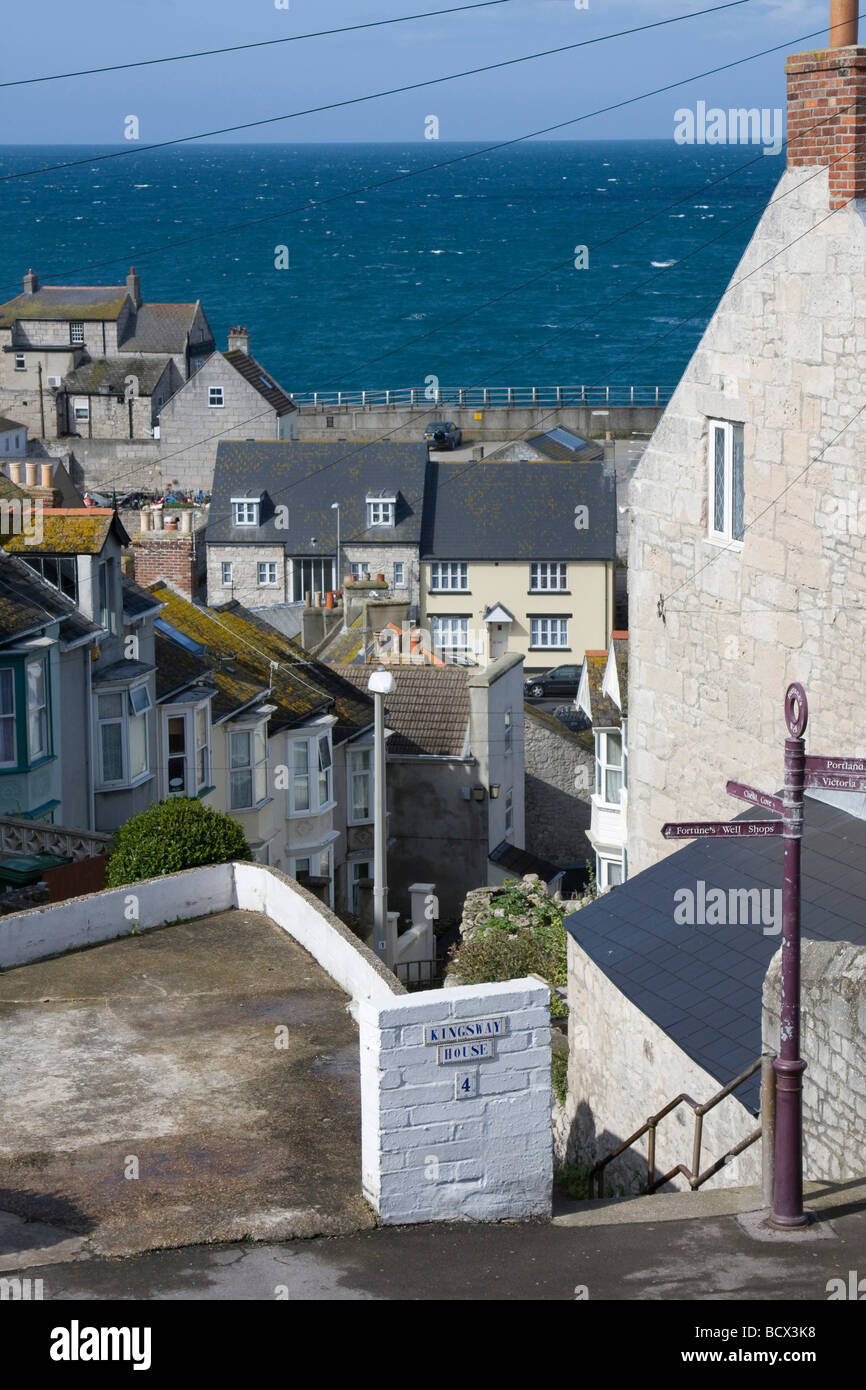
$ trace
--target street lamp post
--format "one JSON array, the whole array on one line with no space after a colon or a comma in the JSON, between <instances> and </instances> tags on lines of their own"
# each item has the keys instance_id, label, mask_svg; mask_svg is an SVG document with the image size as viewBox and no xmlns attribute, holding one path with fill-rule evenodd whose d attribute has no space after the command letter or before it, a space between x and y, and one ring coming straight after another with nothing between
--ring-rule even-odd
<instances>
[{"instance_id":1,"label":"street lamp post","mask_svg":"<svg viewBox=\"0 0 866 1390\"><path fill-rule=\"evenodd\" d=\"M343 588L341 569L341 511L339 502L335 502L331 504L331 510L336 510L337 516L336 561L336 586L342 590ZM346 595L343 591L342 600L343 621L342 632L347 632L346 613Z\"/></svg>"},{"instance_id":2,"label":"street lamp post","mask_svg":"<svg viewBox=\"0 0 866 1390\"><path fill-rule=\"evenodd\" d=\"M387 965L393 968L393 952L388 933L386 852L387 818L385 766L384 711L384 696L393 693L395 686L394 676L387 670L380 669L373 672L368 683L368 689L374 700L374 950L385 959Z\"/></svg>"}]
</instances>

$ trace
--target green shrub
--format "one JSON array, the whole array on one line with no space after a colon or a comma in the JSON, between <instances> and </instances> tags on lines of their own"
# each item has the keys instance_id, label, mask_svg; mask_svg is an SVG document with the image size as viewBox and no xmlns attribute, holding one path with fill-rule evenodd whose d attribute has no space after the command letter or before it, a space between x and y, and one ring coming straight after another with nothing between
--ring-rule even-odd
<instances>
[{"instance_id":1,"label":"green shrub","mask_svg":"<svg viewBox=\"0 0 866 1390\"><path fill-rule=\"evenodd\" d=\"M567 1007L555 991L555 987L567 984L567 957L566 934L559 906L549 896L537 875L527 875L521 881L509 880L492 894L470 894L461 927L462 941L453 951L449 973L457 973L463 983L497 982L536 973L551 987L551 1013L560 1016L567 1014Z\"/></svg>"},{"instance_id":2,"label":"green shrub","mask_svg":"<svg viewBox=\"0 0 866 1390\"><path fill-rule=\"evenodd\" d=\"M552 1087L557 1100L561 1106L565 1105L567 1093L568 1049L561 1047L554 1047L551 1054L551 1075Z\"/></svg>"},{"instance_id":3,"label":"green shrub","mask_svg":"<svg viewBox=\"0 0 866 1390\"><path fill-rule=\"evenodd\" d=\"M250 860L252 856L240 826L229 815L210 809L196 798L176 797L153 805L128 821L117 831L113 841L107 867L106 880L108 887L117 887L202 865L217 864L235 860Z\"/></svg>"}]
</instances>

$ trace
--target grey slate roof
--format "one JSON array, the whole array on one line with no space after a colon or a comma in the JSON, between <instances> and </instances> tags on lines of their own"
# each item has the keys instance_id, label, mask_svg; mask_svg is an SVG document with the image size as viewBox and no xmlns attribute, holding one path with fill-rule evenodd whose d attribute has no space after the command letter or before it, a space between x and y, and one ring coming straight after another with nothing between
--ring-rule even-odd
<instances>
[{"instance_id":1,"label":"grey slate roof","mask_svg":"<svg viewBox=\"0 0 866 1390\"><path fill-rule=\"evenodd\" d=\"M697 840L566 918L566 929L618 989L672 1038L679 1047L724 1086L761 1053L761 999L764 973L781 942L781 935L764 935L762 925L688 926L674 923L675 892L704 881L707 889L782 888L783 837ZM866 945L866 822L807 795L802 860L802 935L813 939ZM758 1111L758 1073L736 1092L743 1103ZM751 808L736 820L768 819L768 813Z\"/></svg>"},{"instance_id":2,"label":"grey slate roof","mask_svg":"<svg viewBox=\"0 0 866 1390\"><path fill-rule=\"evenodd\" d=\"M82 286L41 286L34 295L21 294L0 306L0 327L11 327L17 319L68 320L113 320L117 318L128 296L126 285L102 287Z\"/></svg>"},{"instance_id":3,"label":"grey slate roof","mask_svg":"<svg viewBox=\"0 0 866 1390\"><path fill-rule=\"evenodd\" d=\"M599 462L572 467L558 463L485 461L477 464L431 463L425 500L422 558L462 560L569 560L614 560L616 541L616 508L614 479ZM575 508L579 503L588 506L589 522L586 530L575 529Z\"/></svg>"},{"instance_id":4,"label":"grey slate roof","mask_svg":"<svg viewBox=\"0 0 866 1390\"><path fill-rule=\"evenodd\" d=\"M489 860L520 879L527 874L537 874L547 886L563 874L563 870L556 865L524 849L520 849L504 839L489 855Z\"/></svg>"},{"instance_id":5,"label":"grey slate roof","mask_svg":"<svg viewBox=\"0 0 866 1390\"><path fill-rule=\"evenodd\" d=\"M188 334L192 326L197 306L195 303L143 303L138 309L132 321L130 333L124 338L119 349L122 353L146 353L150 352L179 353L184 351ZM200 355L202 350L197 346L196 351Z\"/></svg>"},{"instance_id":6,"label":"grey slate roof","mask_svg":"<svg viewBox=\"0 0 866 1390\"><path fill-rule=\"evenodd\" d=\"M218 445L207 531L207 544L277 544L296 557L334 555L336 543L336 514L331 505L335 500L341 503L341 544L414 544L420 540L422 507L427 451L424 443L253 441L221 441ZM397 494L396 526L366 528L366 495ZM231 497L256 497L267 494L260 527L233 527ZM288 527L276 527L276 506L288 506Z\"/></svg>"},{"instance_id":7,"label":"grey slate roof","mask_svg":"<svg viewBox=\"0 0 866 1390\"><path fill-rule=\"evenodd\" d=\"M226 360L273 408L278 416L283 416L297 410L295 403L276 383L273 379L257 361L247 353L239 350L232 350L223 354Z\"/></svg>"},{"instance_id":8,"label":"grey slate roof","mask_svg":"<svg viewBox=\"0 0 866 1390\"><path fill-rule=\"evenodd\" d=\"M560 427L554 427L548 431L529 438L527 442L539 453L551 460L558 461L585 462L602 460L604 456L604 446L594 441L588 440L567 429Z\"/></svg>"},{"instance_id":9,"label":"grey slate roof","mask_svg":"<svg viewBox=\"0 0 866 1390\"><path fill-rule=\"evenodd\" d=\"M28 427L19 422L4 416L0 416L0 433L4 433L18 429L25 429Z\"/></svg>"},{"instance_id":10,"label":"grey slate roof","mask_svg":"<svg viewBox=\"0 0 866 1390\"><path fill-rule=\"evenodd\" d=\"M138 378L139 394L145 396L152 395L163 374L171 368L166 358L147 357L138 355L120 358L100 358L81 364L64 378L65 389L85 394L100 394L104 388L107 394L124 395L127 376L134 375Z\"/></svg>"}]
</instances>

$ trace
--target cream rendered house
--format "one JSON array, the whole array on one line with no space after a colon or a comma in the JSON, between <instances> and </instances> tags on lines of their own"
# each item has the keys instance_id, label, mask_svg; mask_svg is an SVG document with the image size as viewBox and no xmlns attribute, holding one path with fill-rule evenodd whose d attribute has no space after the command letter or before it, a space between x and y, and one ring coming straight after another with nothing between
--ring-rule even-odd
<instances>
[{"instance_id":1,"label":"cream rendered house","mask_svg":"<svg viewBox=\"0 0 866 1390\"><path fill-rule=\"evenodd\" d=\"M480 663L495 661L507 653L523 655L527 673L547 670L571 659L578 664L585 650L607 645L612 625L616 530L614 480L601 463L489 462L474 464L432 464L427 488L422 555L422 625L433 649L447 659L470 659Z\"/></svg>"}]
</instances>

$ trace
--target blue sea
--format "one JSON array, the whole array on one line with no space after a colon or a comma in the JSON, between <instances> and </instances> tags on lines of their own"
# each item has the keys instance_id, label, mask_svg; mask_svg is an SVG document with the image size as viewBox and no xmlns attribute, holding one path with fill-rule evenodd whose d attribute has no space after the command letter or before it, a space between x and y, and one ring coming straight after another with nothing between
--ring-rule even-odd
<instances>
[{"instance_id":1,"label":"blue sea","mask_svg":"<svg viewBox=\"0 0 866 1390\"><path fill-rule=\"evenodd\" d=\"M136 153L2 183L0 301L16 295L29 265L45 283L118 284L135 264L145 300L201 300L221 348L233 323L248 327L253 355L289 390L405 387L437 375L441 386L636 384L671 386L677 382L782 172L784 157L762 156L758 146L691 147L665 142L533 142L479 154L480 146L425 142L410 144L196 145ZM0 176L113 153L105 147L0 147ZM575 269L575 247L587 247L587 267Z\"/></svg>"}]
</instances>

